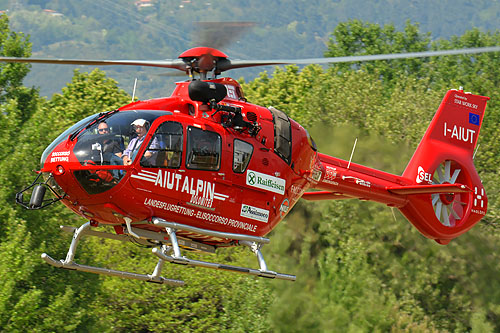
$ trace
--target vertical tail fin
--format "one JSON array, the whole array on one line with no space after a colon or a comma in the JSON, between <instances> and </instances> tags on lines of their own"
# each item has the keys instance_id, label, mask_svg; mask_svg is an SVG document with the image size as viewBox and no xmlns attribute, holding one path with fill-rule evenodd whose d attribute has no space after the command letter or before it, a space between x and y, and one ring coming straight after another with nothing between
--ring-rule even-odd
<instances>
[{"instance_id":1,"label":"vertical tail fin","mask_svg":"<svg viewBox=\"0 0 500 333\"><path fill-rule=\"evenodd\" d=\"M409 195L409 203L401 209L403 214L426 236L444 244L468 230L486 214L487 200L484 189L473 163L473 156L484 115L488 97L465 93L461 90L449 90L444 98L413 156L402 175L413 185L444 184L452 184L456 183L465 185L472 191L459 193L444 193L413 195Z\"/></svg>"}]
</instances>

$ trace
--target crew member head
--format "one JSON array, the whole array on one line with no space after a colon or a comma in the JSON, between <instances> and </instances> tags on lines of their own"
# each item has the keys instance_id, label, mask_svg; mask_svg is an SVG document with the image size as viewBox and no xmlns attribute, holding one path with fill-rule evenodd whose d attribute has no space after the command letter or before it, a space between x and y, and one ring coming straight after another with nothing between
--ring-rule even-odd
<instances>
[{"instance_id":1,"label":"crew member head","mask_svg":"<svg viewBox=\"0 0 500 333\"><path fill-rule=\"evenodd\" d=\"M135 132L137 135L137 136L141 138L146 135L149 126L149 122L143 119L136 119L135 121L131 123Z\"/></svg>"},{"instance_id":2,"label":"crew member head","mask_svg":"<svg viewBox=\"0 0 500 333\"><path fill-rule=\"evenodd\" d=\"M106 122L100 122L98 125L98 133L102 135L111 133L108 125Z\"/></svg>"}]
</instances>

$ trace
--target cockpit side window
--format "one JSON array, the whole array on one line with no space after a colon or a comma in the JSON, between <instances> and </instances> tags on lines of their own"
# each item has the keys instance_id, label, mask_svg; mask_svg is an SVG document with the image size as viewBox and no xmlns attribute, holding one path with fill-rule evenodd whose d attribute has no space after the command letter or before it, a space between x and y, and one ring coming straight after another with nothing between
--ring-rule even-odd
<instances>
[{"instance_id":1,"label":"cockpit side window","mask_svg":"<svg viewBox=\"0 0 500 333\"><path fill-rule=\"evenodd\" d=\"M220 167L221 155L221 139L220 135L214 132L206 130L205 131L196 127L188 127L187 132L186 164L185 166L190 169L207 170L217 171Z\"/></svg>"},{"instance_id":2,"label":"cockpit side window","mask_svg":"<svg viewBox=\"0 0 500 333\"><path fill-rule=\"evenodd\" d=\"M244 173L246 170L251 159L253 153L253 149L254 149L252 145L246 142L241 140L235 139L233 145L234 149L233 154L233 171L236 173Z\"/></svg>"},{"instance_id":3,"label":"cockpit side window","mask_svg":"<svg viewBox=\"0 0 500 333\"><path fill-rule=\"evenodd\" d=\"M273 107L268 107L273 116L274 130L275 134L274 147L274 152L284 160L289 165L291 161L291 144L292 140L291 135L291 126L290 121L287 115L283 112Z\"/></svg>"},{"instance_id":4,"label":"cockpit side window","mask_svg":"<svg viewBox=\"0 0 500 333\"><path fill-rule=\"evenodd\" d=\"M183 139L183 129L180 123L172 121L166 121L158 127L143 156L140 163L143 167L166 168L179 168L181 164L181 160ZM150 155L146 156L146 152L150 152Z\"/></svg>"}]
</instances>

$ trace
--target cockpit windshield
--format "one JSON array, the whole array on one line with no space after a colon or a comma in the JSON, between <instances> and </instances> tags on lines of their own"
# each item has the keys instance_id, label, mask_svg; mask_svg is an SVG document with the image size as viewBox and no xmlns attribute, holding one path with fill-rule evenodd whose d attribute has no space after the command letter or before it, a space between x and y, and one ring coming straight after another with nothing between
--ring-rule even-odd
<instances>
[{"instance_id":1,"label":"cockpit windshield","mask_svg":"<svg viewBox=\"0 0 500 333\"><path fill-rule=\"evenodd\" d=\"M53 147L64 140L70 139L76 141L73 151L81 165L93 167L90 169L74 170L74 176L88 194L98 194L106 191L114 187L122 180L126 173L123 166L131 164L143 143L152 123L160 116L173 114L171 112L152 110L139 110L137 111L112 111L108 113L96 115L87 118L71 128L57 139L58 143L53 143ZM108 166L102 169L98 166Z\"/></svg>"}]
</instances>

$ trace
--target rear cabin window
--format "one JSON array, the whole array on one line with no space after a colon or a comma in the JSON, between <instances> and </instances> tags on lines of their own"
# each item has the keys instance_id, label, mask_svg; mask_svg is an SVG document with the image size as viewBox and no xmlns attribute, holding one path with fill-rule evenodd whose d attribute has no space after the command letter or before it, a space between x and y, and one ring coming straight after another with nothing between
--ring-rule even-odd
<instances>
[{"instance_id":1,"label":"rear cabin window","mask_svg":"<svg viewBox=\"0 0 500 333\"><path fill-rule=\"evenodd\" d=\"M273 107L268 107L273 116L274 132L275 136L274 145L274 152L284 160L289 165L291 161L291 126L290 121L287 115L283 112Z\"/></svg>"},{"instance_id":2,"label":"rear cabin window","mask_svg":"<svg viewBox=\"0 0 500 333\"><path fill-rule=\"evenodd\" d=\"M235 139L233 145L234 149L233 156L233 171L236 173L244 173L247 168L249 163L254 149L252 145L246 142L241 140Z\"/></svg>"},{"instance_id":3,"label":"rear cabin window","mask_svg":"<svg viewBox=\"0 0 500 333\"><path fill-rule=\"evenodd\" d=\"M141 166L145 167L164 168L179 168L181 164L182 149L183 141L183 129L180 123L172 121L166 121L158 127L145 152L143 157L141 159Z\"/></svg>"},{"instance_id":4,"label":"rear cabin window","mask_svg":"<svg viewBox=\"0 0 500 333\"><path fill-rule=\"evenodd\" d=\"M220 169L221 151L221 138L219 134L207 130L205 131L196 127L188 127L187 132L187 146L186 151L187 155L186 160L186 167L190 169L207 170L216 171Z\"/></svg>"}]
</instances>

